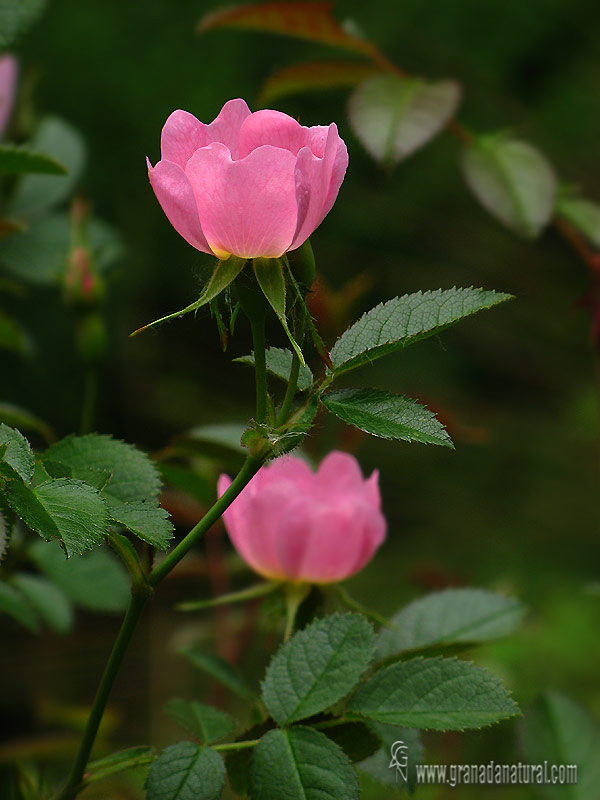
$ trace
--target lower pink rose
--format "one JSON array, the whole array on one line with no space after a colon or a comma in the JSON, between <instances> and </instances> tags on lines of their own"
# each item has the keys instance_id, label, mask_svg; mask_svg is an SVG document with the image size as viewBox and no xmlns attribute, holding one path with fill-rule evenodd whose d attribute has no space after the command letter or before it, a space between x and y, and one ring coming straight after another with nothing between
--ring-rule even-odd
<instances>
[{"instance_id":1,"label":"lower pink rose","mask_svg":"<svg viewBox=\"0 0 600 800\"><path fill-rule=\"evenodd\" d=\"M324 460L316 473L301 459L293 456L284 456L263 467L224 513L225 524L232 542L240 555L255 571L270 579L299 582L326 583L341 581L356 573L366 565L385 538L386 522L382 514L377 470L365 481L356 458L341 452L332 452ZM221 475L218 484L219 497L225 492L232 480L226 475Z\"/></svg>"}]
</instances>

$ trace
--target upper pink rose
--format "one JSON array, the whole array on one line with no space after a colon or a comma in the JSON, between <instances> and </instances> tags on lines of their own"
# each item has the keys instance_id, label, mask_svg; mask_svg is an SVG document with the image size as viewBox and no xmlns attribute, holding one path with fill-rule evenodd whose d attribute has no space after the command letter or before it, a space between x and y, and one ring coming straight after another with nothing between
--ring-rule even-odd
<instances>
[{"instance_id":1,"label":"upper pink rose","mask_svg":"<svg viewBox=\"0 0 600 800\"><path fill-rule=\"evenodd\" d=\"M8 54L0 56L0 135L3 133L8 123L13 108L18 74L18 65L14 57Z\"/></svg>"},{"instance_id":2,"label":"upper pink rose","mask_svg":"<svg viewBox=\"0 0 600 800\"><path fill-rule=\"evenodd\" d=\"M328 126L304 127L287 115L273 110L263 110L251 113L243 99L235 99L226 103L215 120L206 125L184 110L173 111L163 128L161 140L161 159L153 168L148 160L150 182L163 209L174 228L195 248L223 259L232 254L243 258L277 257L302 245L322 221L334 203L348 164L347 149L334 123Z\"/></svg>"},{"instance_id":3,"label":"upper pink rose","mask_svg":"<svg viewBox=\"0 0 600 800\"><path fill-rule=\"evenodd\" d=\"M364 568L386 536L386 521L382 514L377 470L365 481L356 459L351 455L334 451L325 458L316 473L302 460L293 456L284 456L263 467L224 513L224 521L230 537L239 554L255 570L269 579L315 583L328 583L344 580ZM222 495L231 483L228 475L220 475L217 494Z\"/></svg>"}]
</instances>

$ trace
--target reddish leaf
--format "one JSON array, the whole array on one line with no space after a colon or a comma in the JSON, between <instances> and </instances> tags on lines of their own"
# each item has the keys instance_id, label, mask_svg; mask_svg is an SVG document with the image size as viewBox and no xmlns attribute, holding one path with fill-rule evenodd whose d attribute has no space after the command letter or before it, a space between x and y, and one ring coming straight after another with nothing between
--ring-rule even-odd
<instances>
[{"instance_id":1,"label":"reddish leaf","mask_svg":"<svg viewBox=\"0 0 600 800\"><path fill-rule=\"evenodd\" d=\"M382 59L375 45L346 30L331 16L332 2L272 2L243 5L211 12L203 17L197 25L197 32L202 33L210 29L223 27L253 30L291 36L352 50L378 60Z\"/></svg>"},{"instance_id":2,"label":"reddish leaf","mask_svg":"<svg viewBox=\"0 0 600 800\"><path fill-rule=\"evenodd\" d=\"M274 100L287 95L309 91L352 86L357 85L380 71L377 66L365 62L355 61L316 61L295 65L279 70L272 75L263 86L260 97L260 104L263 105Z\"/></svg>"}]
</instances>

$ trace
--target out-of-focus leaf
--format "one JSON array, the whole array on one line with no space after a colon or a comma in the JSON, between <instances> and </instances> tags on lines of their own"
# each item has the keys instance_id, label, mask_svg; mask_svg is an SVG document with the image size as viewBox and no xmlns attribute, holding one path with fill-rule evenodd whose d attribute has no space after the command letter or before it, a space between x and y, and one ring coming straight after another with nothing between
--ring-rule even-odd
<instances>
[{"instance_id":1,"label":"out-of-focus leaf","mask_svg":"<svg viewBox=\"0 0 600 800\"><path fill-rule=\"evenodd\" d=\"M265 105L288 95L343 87L354 86L371 77L380 71L378 67L372 64L358 61L316 61L294 65L278 70L267 80L262 89L259 98L259 105Z\"/></svg>"},{"instance_id":2,"label":"out-of-focus leaf","mask_svg":"<svg viewBox=\"0 0 600 800\"><path fill-rule=\"evenodd\" d=\"M356 765L359 771L365 772L378 782L394 786L399 789L406 788L412 793L417 787L416 765L424 763L424 750L420 735L418 730L379 723L370 723L370 727L383 743L382 747L375 753ZM407 747L408 761L406 768L406 782L404 776L390 766L392 746L399 741Z\"/></svg>"},{"instance_id":3,"label":"out-of-focus leaf","mask_svg":"<svg viewBox=\"0 0 600 800\"><path fill-rule=\"evenodd\" d=\"M348 370L371 362L376 358L383 356L440 332L461 319L505 301L511 298L509 294L472 288L453 288L448 290L438 290L414 293L394 298L378 305L366 313L337 340L331 352L331 358L337 375Z\"/></svg>"},{"instance_id":4,"label":"out-of-focus leaf","mask_svg":"<svg viewBox=\"0 0 600 800\"><path fill-rule=\"evenodd\" d=\"M119 613L127 607L130 594L128 574L119 560L107 550L96 550L76 558L66 559L58 543L53 542L49 543L38 541L30 549L30 556L40 571L59 586L76 605L94 611L113 613Z\"/></svg>"},{"instance_id":5,"label":"out-of-focus leaf","mask_svg":"<svg viewBox=\"0 0 600 800\"><path fill-rule=\"evenodd\" d=\"M467 183L477 198L488 212L516 234L529 239L536 238L548 224L554 211L557 189L557 182L552 166L538 150L529 144L500 134L476 138L465 148L462 160L462 168Z\"/></svg>"},{"instance_id":6,"label":"out-of-focus leaf","mask_svg":"<svg viewBox=\"0 0 600 800\"><path fill-rule=\"evenodd\" d=\"M432 412L415 400L401 395L396 395L380 389L347 389L328 393L322 396L321 401L328 410L346 422L373 435L389 439L394 439L453 447L452 441L443 425Z\"/></svg>"},{"instance_id":7,"label":"out-of-focus leaf","mask_svg":"<svg viewBox=\"0 0 600 800\"><path fill-rule=\"evenodd\" d=\"M348 107L350 122L355 133L367 150L378 162L387 166L395 165L432 139L447 123L455 113L460 99L460 86L450 79L431 84L419 79L386 74L371 77L357 87L350 98Z\"/></svg>"},{"instance_id":8,"label":"out-of-focus leaf","mask_svg":"<svg viewBox=\"0 0 600 800\"><path fill-rule=\"evenodd\" d=\"M27 338L25 333L21 326L17 321L0 311L0 348L23 354L27 351Z\"/></svg>"},{"instance_id":9,"label":"out-of-focus leaf","mask_svg":"<svg viewBox=\"0 0 600 800\"><path fill-rule=\"evenodd\" d=\"M560 785L539 785L540 794L550 800L588 800L597 797L600 784L600 724L579 705L558 692L547 692L525 711L519 730L522 750L529 763L553 765L564 772L564 783Z\"/></svg>"},{"instance_id":10,"label":"out-of-focus leaf","mask_svg":"<svg viewBox=\"0 0 600 800\"><path fill-rule=\"evenodd\" d=\"M187 658L194 666L207 674L212 678L222 684L241 697L248 699L255 699L253 693L246 685L236 669L223 659L209 652L201 650L198 648L187 648L181 650L180 654Z\"/></svg>"},{"instance_id":11,"label":"out-of-focus leaf","mask_svg":"<svg viewBox=\"0 0 600 800\"><path fill-rule=\"evenodd\" d=\"M11 583L24 595L40 617L54 630L59 633L66 633L72 628L74 615L72 606L65 594L56 584L40 576L27 573L15 573L11 579Z\"/></svg>"},{"instance_id":12,"label":"out-of-focus leaf","mask_svg":"<svg viewBox=\"0 0 600 800\"><path fill-rule=\"evenodd\" d=\"M48 424L30 412L15 405L7 403L0 403L0 422L12 427L34 432L39 433L48 444L55 438L54 433Z\"/></svg>"},{"instance_id":13,"label":"out-of-focus leaf","mask_svg":"<svg viewBox=\"0 0 600 800\"><path fill-rule=\"evenodd\" d=\"M27 146L20 146L3 143L0 147L0 174L13 174L26 173L47 174L64 175L67 171L64 165L51 155L29 149Z\"/></svg>"},{"instance_id":14,"label":"out-of-focus leaf","mask_svg":"<svg viewBox=\"0 0 600 800\"><path fill-rule=\"evenodd\" d=\"M0 497L0 563L1 563L8 549L11 533L11 525L9 516Z\"/></svg>"},{"instance_id":15,"label":"out-of-focus leaf","mask_svg":"<svg viewBox=\"0 0 600 800\"><path fill-rule=\"evenodd\" d=\"M187 701L177 698L173 698L167 702L164 709L166 714L204 744L210 744L228 736L235 729L235 722L228 714L216 708L194 701Z\"/></svg>"},{"instance_id":16,"label":"out-of-focus leaf","mask_svg":"<svg viewBox=\"0 0 600 800\"><path fill-rule=\"evenodd\" d=\"M288 383L291 369L293 356L291 351L287 349L274 347L269 347L266 352L266 363L267 371L274 376L279 378ZM300 365L298 377L297 386L300 391L304 391L312 386L313 376L309 367ZM253 352L249 355L236 358L233 361L253 366L255 361Z\"/></svg>"},{"instance_id":17,"label":"out-of-focus leaf","mask_svg":"<svg viewBox=\"0 0 600 800\"><path fill-rule=\"evenodd\" d=\"M0 262L14 275L33 284L49 284L56 283L64 273L71 246L71 222L67 213L53 213L38 220L33 221L30 227L17 235L11 237L0 245ZM87 227L88 241L95 268L102 272L114 264L121 256L123 251L121 243L113 229L100 220L91 219Z\"/></svg>"},{"instance_id":18,"label":"out-of-focus leaf","mask_svg":"<svg viewBox=\"0 0 600 800\"><path fill-rule=\"evenodd\" d=\"M587 238L591 244L600 249L600 204L592 202L584 198L567 194L559 196L557 207L557 213Z\"/></svg>"},{"instance_id":19,"label":"out-of-focus leaf","mask_svg":"<svg viewBox=\"0 0 600 800\"><path fill-rule=\"evenodd\" d=\"M450 588L418 599L403 608L390 619L390 626L382 629L377 644L377 650L380 657L384 658L412 650L418 650L463 644L472 644L495 639L510 634L520 624L526 609L518 600L489 591L472 588Z\"/></svg>"},{"instance_id":20,"label":"out-of-focus leaf","mask_svg":"<svg viewBox=\"0 0 600 800\"><path fill-rule=\"evenodd\" d=\"M196 29L199 34L214 28L237 28L290 36L351 50L375 58L379 55L376 46L345 28L331 16L332 3L326 2L269 2L235 6L208 13L199 22Z\"/></svg>"},{"instance_id":21,"label":"out-of-focus leaf","mask_svg":"<svg viewBox=\"0 0 600 800\"><path fill-rule=\"evenodd\" d=\"M219 423L194 427L181 437L179 437L175 445L176 449L180 449L191 452L223 454L231 456L231 454L244 455L245 450L241 443L242 436L246 428L246 424L238 423Z\"/></svg>"},{"instance_id":22,"label":"out-of-focus leaf","mask_svg":"<svg viewBox=\"0 0 600 800\"><path fill-rule=\"evenodd\" d=\"M0 50L7 48L15 41L17 37L27 29L36 19L40 15L46 4L47 0L0 0Z\"/></svg>"},{"instance_id":23,"label":"out-of-focus leaf","mask_svg":"<svg viewBox=\"0 0 600 800\"><path fill-rule=\"evenodd\" d=\"M27 598L17 588L0 581L0 613L5 613L14 618L30 631L34 632L39 629L39 624L34 610Z\"/></svg>"},{"instance_id":24,"label":"out-of-focus leaf","mask_svg":"<svg viewBox=\"0 0 600 800\"><path fill-rule=\"evenodd\" d=\"M39 125L31 145L32 149L49 154L66 167L67 175L26 175L19 182L9 205L9 213L19 216L30 217L47 210L61 203L71 195L78 181L85 162L85 146L82 138L78 131L65 121L57 117L45 117Z\"/></svg>"},{"instance_id":25,"label":"out-of-focus leaf","mask_svg":"<svg viewBox=\"0 0 600 800\"><path fill-rule=\"evenodd\" d=\"M35 222L25 231L3 242L0 248L0 261L8 271L20 278L34 284L48 284L56 282L64 271L70 247L71 231L69 219L66 214L53 214Z\"/></svg>"}]
</instances>

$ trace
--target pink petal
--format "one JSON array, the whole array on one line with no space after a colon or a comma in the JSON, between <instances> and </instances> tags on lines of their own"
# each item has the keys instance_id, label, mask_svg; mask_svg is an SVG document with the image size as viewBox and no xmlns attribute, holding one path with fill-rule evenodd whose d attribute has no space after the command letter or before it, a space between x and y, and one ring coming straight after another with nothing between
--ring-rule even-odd
<instances>
[{"instance_id":1,"label":"pink petal","mask_svg":"<svg viewBox=\"0 0 600 800\"><path fill-rule=\"evenodd\" d=\"M214 143L196 151L187 164L186 171L194 192L203 231L212 250L221 258L231 254L244 258L280 256L288 249L296 228L297 212L294 179L295 158L290 152L267 145L258 148L242 159L234 162L226 145Z\"/></svg>"},{"instance_id":2,"label":"pink petal","mask_svg":"<svg viewBox=\"0 0 600 800\"><path fill-rule=\"evenodd\" d=\"M364 482L364 495L365 501L375 509L380 510L381 508L381 496L379 486L379 471L375 470L368 479Z\"/></svg>"},{"instance_id":3,"label":"pink petal","mask_svg":"<svg viewBox=\"0 0 600 800\"><path fill-rule=\"evenodd\" d=\"M269 144L287 150L296 156L302 147L309 147L314 154L319 157L323 156L328 128L324 126L317 126L310 128L302 126L291 117L281 112L273 110L260 110L247 117L241 127L239 135L240 158L243 158L258 147Z\"/></svg>"},{"instance_id":4,"label":"pink petal","mask_svg":"<svg viewBox=\"0 0 600 800\"><path fill-rule=\"evenodd\" d=\"M243 122L251 113L244 100L236 99L226 103L214 121L208 125L204 124L191 114L182 110L176 110L168 118L163 128L161 136L161 148L162 160L172 161L185 169L186 164L196 150L213 142L220 142L228 146L233 158L238 158L238 137L240 128Z\"/></svg>"},{"instance_id":5,"label":"pink petal","mask_svg":"<svg viewBox=\"0 0 600 800\"><path fill-rule=\"evenodd\" d=\"M150 182L158 200L167 217L177 232L191 245L202 252L212 253L201 227L193 191L189 181L181 167L169 161L159 161L154 168L147 160Z\"/></svg>"},{"instance_id":6,"label":"pink petal","mask_svg":"<svg viewBox=\"0 0 600 800\"><path fill-rule=\"evenodd\" d=\"M294 579L315 583L327 583L345 579L355 572L359 562L364 562L365 548L364 526L356 522L356 509L352 507L308 506L302 511L298 504L293 504L280 516L277 540L280 560L285 573Z\"/></svg>"},{"instance_id":7,"label":"pink petal","mask_svg":"<svg viewBox=\"0 0 600 800\"><path fill-rule=\"evenodd\" d=\"M305 242L322 221L333 205L344 177L348 163L348 153L344 142L339 136L336 125L332 123L329 127L324 152L322 158L317 157L309 147L301 149L298 154L296 168L296 189L298 205L298 226L290 249L295 249Z\"/></svg>"},{"instance_id":8,"label":"pink petal","mask_svg":"<svg viewBox=\"0 0 600 800\"><path fill-rule=\"evenodd\" d=\"M236 160L240 158L239 145L239 137L241 128L244 122L251 114L251 113L245 101L239 98L228 101L223 107L220 113L208 127L210 136L210 141L215 142L221 142L227 146L231 154L232 159Z\"/></svg>"},{"instance_id":9,"label":"pink petal","mask_svg":"<svg viewBox=\"0 0 600 800\"><path fill-rule=\"evenodd\" d=\"M363 493L364 481L361 469L355 457L347 453L333 450L322 462L317 473L317 483L320 496L326 496L330 493L341 494L347 494L350 500L354 499L357 493Z\"/></svg>"}]
</instances>

